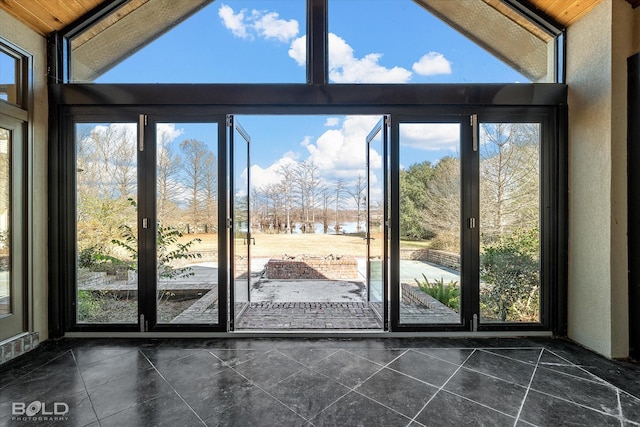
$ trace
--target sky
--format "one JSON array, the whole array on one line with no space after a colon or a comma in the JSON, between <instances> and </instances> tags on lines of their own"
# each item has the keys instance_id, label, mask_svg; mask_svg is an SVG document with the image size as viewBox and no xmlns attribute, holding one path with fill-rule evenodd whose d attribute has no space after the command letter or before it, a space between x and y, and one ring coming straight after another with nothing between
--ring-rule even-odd
<instances>
[{"instance_id":1,"label":"sky","mask_svg":"<svg viewBox=\"0 0 640 427\"><path fill-rule=\"evenodd\" d=\"M217 0L100 77L95 83L302 83L306 80L305 62L306 36L305 0ZM526 78L498 60L410 0L329 0L329 77L331 83L453 83L527 82ZM282 164L314 161L327 181L339 179L352 180L365 173L365 137L381 117L375 116L239 116L238 120L251 136L252 178L256 186L277 180L277 170ZM459 128L451 125L405 125L401 130L402 158L409 163L426 160L434 163L443 156L459 153ZM175 145L185 138L195 138L213 146L217 145L216 136L203 131L204 127L182 123L174 125ZM371 150L372 161L380 159L380 150Z\"/></svg>"}]
</instances>

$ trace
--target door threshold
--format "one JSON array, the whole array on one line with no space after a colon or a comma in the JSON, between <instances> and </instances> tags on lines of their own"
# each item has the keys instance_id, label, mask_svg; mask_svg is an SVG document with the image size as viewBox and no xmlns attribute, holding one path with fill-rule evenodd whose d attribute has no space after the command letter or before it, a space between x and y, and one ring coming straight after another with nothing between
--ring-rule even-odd
<instances>
[{"instance_id":1,"label":"door threshold","mask_svg":"<svg viewBox=\"0 0 640 427\"><path fill-rule=\"evenodd\" d=\"M548 331L493 331L471 332L397 332L362 330L331 330L321 331L317 330L283 331L272 330L268 331L263 330L253 331L220 332L66 332L64 338L228 338L333 338L427 338L432 337L445 338L482 338L543 337L552 337L554 332Z\"/></svg>"}]
</instances>

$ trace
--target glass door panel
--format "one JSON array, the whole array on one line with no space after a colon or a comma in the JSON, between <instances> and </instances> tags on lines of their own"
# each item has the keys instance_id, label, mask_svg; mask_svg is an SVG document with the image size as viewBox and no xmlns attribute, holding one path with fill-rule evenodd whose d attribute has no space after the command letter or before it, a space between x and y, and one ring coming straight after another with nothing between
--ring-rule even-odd
<instances>
[{"instance_id":1,"label":"glass door panel","mask_svg":"<svg viewBox=\"0 0 640 427\"><path fill-rule=\"evenodd\" d=\"M377 311L381 318L386 318L384 309L386 300L385 277L386 270L385 265L385 171L385 161L387 138L388 134L385 118L382 118L367 137L366 153L367 179L367 192L366 196L367 220L366 236L367 244L367 282L368 300L372 308Z\"/></svg>"},{"instance_id":2,"label":"glass door panel","mask_svg":"<svg viewBox=\"0 0 640 427\"><path fill-rule=\"evenodd\" d=\"M156 146L156 209L157 217L156 240L156 306L158 323L183 324L215 324L219 323L218 254L218 123L182 123L164 122L155 124Z\"/></svg>"},{"instance_id":3,"label":"glass door panel","mask_svg":"<svg viewBox=\"0 0 640 427\"><path fill-rule=\"evenodd\" d=\"M234 118L230 116L231 124L230 135L231 155L232 199L231 206L233 215L232 220L232 290L231 309L234 323L247 307L250 301L251 271L251 264L250 260L252 239L251 233L249 189L250 183L250 158L249 154L250 138L248 134Z\"/></svg>"},{"instance_id":4,"label":"glass door panel","mask_svg":"<svg viewBox=\"0 0 640 427\"><path fill-rule=\"evenodd\" d=\"M461 266L461 155L461 123L399 123L399 267L399 301L394 304L399 310L399 324L460 324L462 320L462 307L465 302L461 297L462 284Z\"/></svg>"},{"instance_id":5,"label":"glass door panel","mask_svg":"<svg viewBox=\"0 0 640 427\"><path fill-rule=\"evenodd\" d=\"M16 296L11 288L11 274L10 270L11 260L11 248L8 241L10 226L10 184L11 180L10 171L10 150L12 137L12 133L9 129L0 128L0 319L12 314L15 306L13 302Z\"/></svg>"},{"instance_id":6,"label":"glass door panel","mask_svg":"<svg viewBox=\"0 0 640 427\"><path fill-rule=\"evenodd\" d=\"M75 124L76 150L76 264L77 270L75 308L77 323L138 323L138 241L137 208L138 204L137 159L137 123L112 122L108 123L79 123Z\"/></svg>"},{"instance_id":7,"label":"glass door panel","mask_svg":"<svg viewBox=\"0 0 640 427\"><path fill-rule=\"evenodd\" d=\"M20 167L13 168L12 165L19 165L22 156L21 143L23 138L22 127L22 122L0 116L0 341L25 331L24 294L24 284L20 272L23 268L21 254L23 237L21 223L24 214L22 207L23 183L19 176L22 172Z\"/></svg>"},{"instance_id":8,"label":"glass door panel","mask_svg":"<svg viewBox=\"0 0 640 427\"><path fill-rule=\"evenodd\" d=\"M536 123L481 123L479 131L480 181L479 190L480 218L480 320L485 323L508 322L540 322L540 175L540 124Z\"/></svg>"}]
</instances>

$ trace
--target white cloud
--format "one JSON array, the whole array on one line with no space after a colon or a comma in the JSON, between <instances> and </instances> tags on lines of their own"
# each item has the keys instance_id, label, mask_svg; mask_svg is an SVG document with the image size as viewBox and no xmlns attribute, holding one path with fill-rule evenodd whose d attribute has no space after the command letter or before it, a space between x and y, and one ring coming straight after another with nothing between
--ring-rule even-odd
<instances>
[{"instance_id":1,"label":"white cloud","mask_svg":"<svg viewBox=\"0 0 640 427\"><path fill-rule=\"evenodd\" d=\"M327 130L317 139L316 143L307 146L310 155L308 160L313 162L319 168L322 175L350 180L354 179L359 175L365 175L366 159L366 136L380 118L373 116L349 116L344 119L340 128ZM378 167L381 163L381 155L372 149L370 154L372 167Z\"/></svg>"},{"instance_id":2,"label":"white cloud","mask_svg":"<svg viewBox=\"0 0 640 427\"><path fill-rule=\"evenodd\" d=\"M331 80L337 83L405 83L409 81L412 75L411 71L398 66L391 68L386 68L378 63L383 54L377 53L370 53L359 59L355 57L353 48L347 44L345 40L333 33L329 33L329 76Z\"/></svg>"},{"instance_id":3,"label":"white cloud","mask_svg":"<svg viewBox=\"0 0 640 427\"><path fill-rule=\"evenodd\" d=\"M400 126L400 145L429 151L448 150L455 152L459 151L460 135L460 128L458 124L453 123L405 123Z\"/></svg>"},{"instance_id":4,"label":"white cloud","mask_svg":"<svg viewBox=\"0 0 640 427\"><path fill-rule=\"evenodd\" d=\"M300 143L301 146L306 147L310 144L313 139L313 137L311 136L305 136L301 142Z\"/></svg>"},{"instance_id":5,"label":"white cloud","mask_svg":"<svg viewBox=\"0 0 640 427\"><path fill-rule=\"evenodd\" d=\"M328 41L329 45L329 79L336 83L407 83L411 78L412 74L410 70L397 66L387 68L379 64L382 54L378 53L370 53L361 58L356 58L352 47L343 39L333 33L329 33ZM289 56L295 60L298 65L302 66L306 65L306 36L302 36L292 41L288 52Z\"/></svg>"},{"instance_id":6,"label":"white cloud","mask_svg":"<svg viewBox=\"0 0 640 427\"><path fill-rule=\"evenodd\" d=\"M247 30L247 27L244 21L244 11L241 11L236 14L230 6L223 4L220 8L218 12L219 17L221 18L224 26L231 31L234 36L241 38L248 38L249 34Z\"/></svg>"},{"instance_id":7,"label":"white cloud","mask_svg":"<svg viewBox=\"0 0 640 427\"><path fill-rule=\"evenodd\" d=\"M264 13L254 10L252 14L256 18L253 27L258 33L258 34L266 39L275 39L282 42L288 42L298 35L299 30L298 22L293 19L289 20L279 19L279 14L275 12L270 12Z\"/></svg>"},{"instance_id":8,"label":"white cloud","mask_svg":"<svg viewBox=\"0 0 640 427\"><path fill-rule=\"evenodd\" d=\"M218 15L222 20L224 27L231 31L233 35L240 38L253 40L256 36L268 40L275 40L286 43L290 41L298 35L299 31L299 25L298 21L294 19L288 20L280 18L278 12L252 10L249 16L245 15L245 10L236 13L230 6L223 3L218 11Z\"/></svg>"},{"instance_id":9,"label":"white cloud","mask_svg":"<svg viewBox=\"0 0 640 427\"><path fill-rule=\"evenodd\" d=\"M324 122L335 123L334 128L328 129L316 139L311 136L304 136L299 145L306 148L307 156L291 151L285 153L276 161L265 167L255 164L251 166L251 177L252 187L259 188L266 185L280 183L282 176L278 173L282 167L288 165L295 167L304 161L311 162L318 167L319 177L330 188L337 179L342 179L350 189L359 176L366 177L366 137L380 118L376 116L347 116L342 118L329 118ZM374 193L379 192L378 186L381 181L382 156L379 147L380 136L378 136L369 151L371 166L370 180ZM241 172L241 183L235 195L246 195L246 187L247 169Z\"/></svg>"},{"instance_id":10,"label":"white cloud","mask_svg":"<svg viewBox=\"0 0 640 427\"><path fill-rule=\"evenodd\" d=\"M177 129L175 123L159 123L157 126L157 143L171 143L181 135L184 134L184 129Z\"/></svg>"},{"instance_id":11,"label":"white cloud","mask_svg":"<svg viewBox=\"0 0 640 427\"><path fill-rule=\"evenodd\" d=\"M292 41L288 53L289 56L294 59L299 66L303 66L306 65L306 36L304 35Z\"/></svg>"},{"instance_id":12,"label":"white cloud","mask_svg":"<svg viewBox=\"0 0 640 427\"><path fill-rule=\"evenodd\" d=\"M251 165L251 175L252 187L261 188L271 184L275 184L280 182L282 178L279 172L281 168L287 165L291 165L295 168L298 164L297 160L298 156L298 153L288 152L279 159L268 167L264 168L258 165ZM241 173L246 185L246 170Z\"/></svg>"},{"instance_id":13,"label":"white cloud","mask_svg":"<svg viewBox=\"0 0 640 427\"><path fill-rule=\"evenodd\" d=\"M339 125L340 123L340 118L334 117L330 117L326 119L324 126L327 127L335 127Z\"/></svg>"},{"instance_id":14,"label":"white cloud","mask_svg":"<svg viewBox=\"0 0 640 427\"><path fill-rule=\"evenodd\" d=\"M419 61L413 64L412 68L415 73L426 76L441 74L451 74L452 71L451 66L451 62L446 59L443 54L436 52L429 52L429 53L421 57Z\"/></svg>"}]
</instances>

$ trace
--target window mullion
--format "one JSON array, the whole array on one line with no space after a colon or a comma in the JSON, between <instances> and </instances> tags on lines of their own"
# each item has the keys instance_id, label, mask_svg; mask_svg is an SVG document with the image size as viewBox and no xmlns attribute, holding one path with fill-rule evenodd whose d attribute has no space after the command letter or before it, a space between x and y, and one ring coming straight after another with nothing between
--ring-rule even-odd
<instances>
[{"instance_id":1,"label":"window mullion","mask_svg":"<svg viewBox=\"0 0 640 427\"><path fill-rule=\"evenodd\" d=\"M307 0L307 83L316 85L328 83L328 0Z\"/></svg>"}]
</instances>

